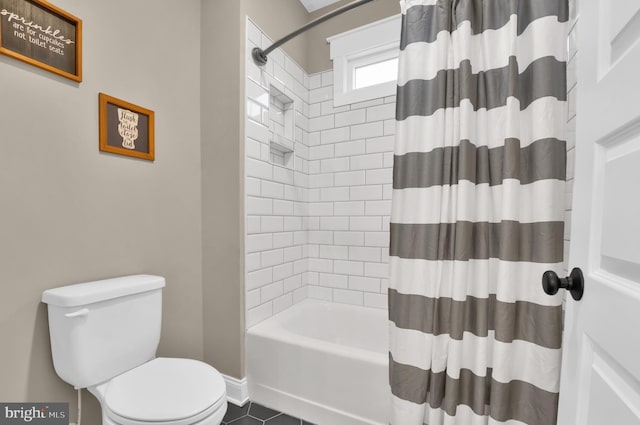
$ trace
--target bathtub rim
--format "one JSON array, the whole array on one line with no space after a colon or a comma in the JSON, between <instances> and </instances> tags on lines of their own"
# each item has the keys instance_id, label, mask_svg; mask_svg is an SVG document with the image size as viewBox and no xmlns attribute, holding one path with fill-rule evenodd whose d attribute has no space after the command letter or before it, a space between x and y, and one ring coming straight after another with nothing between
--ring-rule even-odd
<instances>
[{"instance_id":1,"label":"bathtub rim","mask_svg":"<svg viewBox=\"0 0 640 425\"><path fill-rule=\"evenodd\" d=\"M346 309L365 309L369 311L384 311L377 308L346 304L308 298L254 325L246 330L245 338L254 337L270 339L286 344L300 346L319 351L328 351L346 357L354 359L365 359L373 363L388 366L388 340L386 351L376 351L350 345L340 344L336 342L303 335L289 330L281 324L284 320L289 319L300 310L310 305L323 307L328 305ZM389 321L387 317L386 323L388 332Z\"/></svg>"}]
</instances>

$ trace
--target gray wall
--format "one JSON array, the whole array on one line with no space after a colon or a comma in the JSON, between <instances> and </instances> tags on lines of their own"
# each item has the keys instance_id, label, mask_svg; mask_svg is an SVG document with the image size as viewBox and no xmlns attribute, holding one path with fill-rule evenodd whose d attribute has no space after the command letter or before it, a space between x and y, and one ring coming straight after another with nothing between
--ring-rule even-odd
<instances>
[{"instance_id":1,"label":"gray wall","mask_svg":"<svg viewBox=\"0 0 640 425\"><path fill-rule=\"evenodd\" d=\"M158 355L204 359L226 374L242 378L244 351L244 224L243 220L244 130L244 17L247 13L275 39L311 19L295 0L279 0L275 7L266 8L263 0L189 0L181 2L178 14L174 2L166 0L109 1L85 0L57 0L55 4L84 20L84 83L78 84L0 55L0 292L0 401L69 401L75 412L75 392L57 377L52 366L45 306L38 300L45 289L78 282L135 273L156 273L168 278L164 295L163 330ZM150 162L98 152L98 92L105 92L156 111L156 161ZM379 0L317 32L307 34L285 48L310 73L330 68L328 54L316 59L314 46L324 44L326 36L380 18L366 10L376 3L397 5L396 0ZM99 405L85 393L84 424L99 424ZM167 33L168 16L173 30Z\"/></svg>"},{"instance_id":2,"label":"gray wall","mask_svg":"<svg viewBox=\"0 0 640 425\"><path fill-rule=\"evenodd\" d=\"M306 41L307 57L305 63L300 63L310 75L333 68L329 53L329 46L325 39L329 37L372 22L401 13L398 0L375 0L345 13L317 26L306 33ZM337 3L314 12L309 15L310 21L328 12L351 2L353 0L342 0Z\"/></svg>"},{"instance_id":3,"label":"gray wall","mask_svg":"<svg viewBox=\"0 0 640 425\"><path fill-rule=\"evenodd\" d=\"M266 33L274 41L296 30L309 21L309 14L299 0L243 0L243 14L250 16L254 23ZM290 56L294 60L304 68L307 63L307 38L304 34L291 40L285 44L284 49Z\"/></svg>"},{"instance_id":4,"label":"gray wall","mask_svg":"<svg viewBox=\"0 0 640 425\"><path fill-rule=\"evenodd\" d=\"M331 36L400 13L399 0L375 0L323 23L303 34L284 44L281 48L309 74L325 71L332 68L332 64L329 54L329 46L325 39ZM308 22L349 3L354 0L343 0L309 14L298 0L243 0L243 13L251 17L258 27L271 37L274 41L292 32Z\"/></svg>"},{"instance_id":5,"label":"gray wall","mask_svg":"<svg viewBox=\"0 0 640 425\"><path fill-rule=\"evenodd\" d=\"M56 0L56 5L84 19L84 82L79 84L0 55L0 358L0 401L72 401L72 420L75 420L75 391L56 376L51 361L46 307L39 301L44 289L78 282L136 273L152 273L165 276L163 327L158 355L203 358L202 271L200 133L200 43L200 0L182 1L177 14L174 1L164 0ZM156 111L156 161L152 162L98 152L98 91L122 98ZM98 403L85 391L85 424L100 424ZM167 32L167 21L176 31Z\"/></svg>"},{"instance_id":6,"label":"gray wall","mask_svg":"<svg viewBox=\"0 0 640 425\"><path fill-rule=\"evenodd\" d=\"M203 292L204 314L204 359L223 373L238 378L244 377L244 201L244 86L245 64L245 15L275 32L274 39L303 25L307 17L306 11L297 0L203 0L201 19L201 54L202 178ZM290 48L300 56L306 53L304 39L293 40Z\"/></svg>"},{"instance_id":7,"label":"gray wall","mask_svg":"<svg viewBox=\"0 0 640 425\"><path fill-rule=\"evenodd\" d=\"M202 141L202 154L203 264L204 342L205 359L223 373L239 378L244 376L244 243L243 194L244 152L242 140L244 111L241 93L243 89L244 61L244 19L241 13L241 3L236 0L202 0L201 93Z\"/></svg>"}]
</instances>

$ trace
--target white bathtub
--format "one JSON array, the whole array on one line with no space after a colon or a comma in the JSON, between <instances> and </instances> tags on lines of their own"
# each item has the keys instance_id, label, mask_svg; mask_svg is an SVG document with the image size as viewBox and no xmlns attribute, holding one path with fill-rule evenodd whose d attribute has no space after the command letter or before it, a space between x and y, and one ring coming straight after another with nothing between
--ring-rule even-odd
<instances>
[{"instance_id":1,"label":"white bathtub","mask_svg":"<svg viewBox=\"0 0 640 425\"><path fill-rule=\"evenodd\" d=\"M250 328L247 332L247 377L250 399L320 425L339 425L388 424L388 407L390 390L388 383L388 323L386 310L346 305L308 299Z\"/></svg>"}]
</instances>

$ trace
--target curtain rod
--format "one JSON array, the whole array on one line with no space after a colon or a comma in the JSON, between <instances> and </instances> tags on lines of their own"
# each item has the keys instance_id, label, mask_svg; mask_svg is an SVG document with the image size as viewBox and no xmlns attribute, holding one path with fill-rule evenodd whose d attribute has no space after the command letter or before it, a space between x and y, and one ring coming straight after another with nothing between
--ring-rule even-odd
<instances>
[{"instance_id":1,"label":"curtain rod","mask_svg":"<svg viewBox=\"0 0 640 425\"><path fill-rule=\"evenodd\" d=\"M302 33L332 18L374 0L356 0L340 8L319 17L293 32L280 39L264 50L256 46L252 51L252 56L256 64L260 66L267 64L267 55L280 46L290 40Z\"/></svg>"}]
</instances>

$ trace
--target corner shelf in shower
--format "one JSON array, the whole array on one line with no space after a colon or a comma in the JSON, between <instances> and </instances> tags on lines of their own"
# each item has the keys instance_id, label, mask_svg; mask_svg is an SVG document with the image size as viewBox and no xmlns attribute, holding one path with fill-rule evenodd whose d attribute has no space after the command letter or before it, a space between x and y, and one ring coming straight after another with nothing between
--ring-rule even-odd
<instances>
[{"instance_id":1,"label":"corner shelf in shower","mask_svg":"<svg viewBox=\"0 0 640 425\"><path fill-rule=\"evenodd\" d=\"M289 154L294 152L294 143L293 141L280 136L274 135L270 142L270 149L278 152L282 154Z\"/></svg>"},{"instance_id":2,"label":"corner shelf in shower","mask_svg":"<svg viewBox=\"0 0 640 425\"><path fill-rule=\"evenodd\" d=\"M294 102L292 98L288 96L274 85L270 84L269 91L269 119L270 141L270 154L271 162L285 167L291 169L293 168L294 136Z\"/></svg>"}]
</instances>

